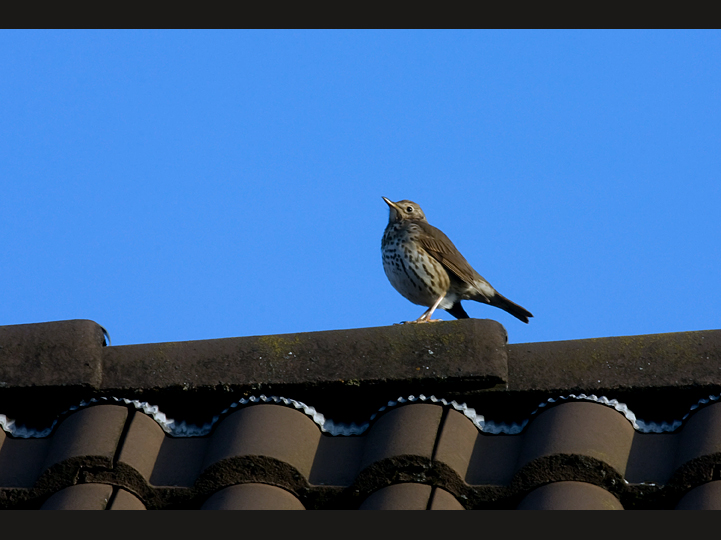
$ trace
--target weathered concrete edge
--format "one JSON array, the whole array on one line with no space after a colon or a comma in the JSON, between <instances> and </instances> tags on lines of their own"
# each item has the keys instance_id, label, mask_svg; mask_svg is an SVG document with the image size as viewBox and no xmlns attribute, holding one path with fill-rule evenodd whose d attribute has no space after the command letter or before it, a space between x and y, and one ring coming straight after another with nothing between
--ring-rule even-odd
<instances>
[{"instance_id":1,"label":"weathered concrete edge","mask_svg":"<svg viewBox=\"0 0 721 540\"><path fill-rule=\"evenodd\" d=\"M433 383L469 382L480 388L497 386L507 381L506 331L495 321L470 319L430 325L409 325L180 342L104 347L103 327L90 320L74 320L6 326L0 327L0 394L12 390L49 388L60 392L84 390L96 391L177 388L251 388L258 385L282 385L289 387L307 385L339 385L383 384L394 381Z\"/></svg>"},{"instance_id":2,"label":"weathered concrete edge","mask_svg":"<svg viewBox=\"0 0 721 540\"><path fill-rule=\"evenodd\" d=\"M5 326L0 326L0 391L4 388L42 387L63 388L99 388L101 384L104 342L103 328L92 320L73 320Z\"/></svg>"},{"instance_id":3,"label":"weathered concrete edge","mask_svg":"<svg viewBox=\"0 0 721 540\"><path fill-rule=\"evenodd\" d=\"M558 391L591 393L625 389L660 388L700 386L709 387L721 386L721 330L696 331L547 342L513 344L508 346L509 383L508 390L513 392L536 391L553 393Z\"/></svg>"},{"instance_id":4,"label":"weathered concrete edge","mask_svg":"<svg viewBox=\"0 0 721 540\"><path fill-rule=\"evenodd\" d=\"M470 319L429 325L412 325L231 338L198 341L132 345L108 348L104 353L101 390L181 387L186 389L215 388L251 389L258 386L352 386L375 385L402 381L409 382L448 384L455 382L472 384L477 388L490 388L507 382L506 331L495 321Z\"/></svg>"},{"instance_id":5,"label":"weathered concrete edge","mask_svg":"<svg viewBox=\"0 0 721 540\"><path fill-rule=\"evenodd\" d=\"M81 389L97 391L180 388L251 388L258 385L281 385L287 389L311 385L382 385L395 382L444 387L459 383L459 390L505 389L509 392L569 392L602 393L619 389L721 387L721 330L712 330L507 345L505 329L496 321L471 319L424 325L410 325L182 342L105 347L101 325L87 319L0 327L0 394L12 390L51 388L66 392Z\"/></svg>"}]
</instances>

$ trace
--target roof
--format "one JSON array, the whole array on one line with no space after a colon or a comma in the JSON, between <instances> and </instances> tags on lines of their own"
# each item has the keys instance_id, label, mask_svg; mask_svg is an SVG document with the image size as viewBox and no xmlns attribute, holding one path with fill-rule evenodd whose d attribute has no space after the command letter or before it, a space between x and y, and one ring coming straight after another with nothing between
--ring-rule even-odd
<instances>
[{"instance_id":1,"label":"roof","mask_svg":"<svg viewBox=\"0 0 721 540\"><path fill-rule=\"evenodd\" d=\"M721 330L508 345L504 328L496 321L472 319L438 323L142 345L106 346L102 327L93 321L77 320L0 327L0 508L175 509L179 508L372 509L721 508Z\"/></svg>"}]
</instances>

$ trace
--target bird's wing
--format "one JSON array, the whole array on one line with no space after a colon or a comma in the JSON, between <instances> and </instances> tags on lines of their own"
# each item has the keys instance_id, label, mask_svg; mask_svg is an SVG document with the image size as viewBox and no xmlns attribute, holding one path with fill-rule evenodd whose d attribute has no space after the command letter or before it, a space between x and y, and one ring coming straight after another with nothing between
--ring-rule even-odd
<instances>
[{"instance_id":1,"label":"bird's wing","mask_svg":"<svg viewBox=\"0 0 721 540\"><path fill-rule=\"evenodd\" d=\"M422 232L418 240L420 244L427 252L461 280L469 284L473 284L478 278L483 279L471 266L458 250L447 236L440 230L427 223L418 223Z\"/></svg>"}]
</instances>

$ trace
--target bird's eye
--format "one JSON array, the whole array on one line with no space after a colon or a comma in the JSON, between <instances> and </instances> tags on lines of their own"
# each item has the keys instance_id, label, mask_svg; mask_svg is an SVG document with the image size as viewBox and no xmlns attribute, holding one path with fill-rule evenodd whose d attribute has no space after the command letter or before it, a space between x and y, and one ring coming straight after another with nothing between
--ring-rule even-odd
<instances>
[{"instance_id":1,"label":"bird's eye","mask_svg":"<svg viewBox=\"0 0 721 540\"><path fill-rule=\"evenodd\" d=\"M411 213L413 212L413 208L412 206L408 206L406 209L407 213Z\"/></svg>"}]
</instances>

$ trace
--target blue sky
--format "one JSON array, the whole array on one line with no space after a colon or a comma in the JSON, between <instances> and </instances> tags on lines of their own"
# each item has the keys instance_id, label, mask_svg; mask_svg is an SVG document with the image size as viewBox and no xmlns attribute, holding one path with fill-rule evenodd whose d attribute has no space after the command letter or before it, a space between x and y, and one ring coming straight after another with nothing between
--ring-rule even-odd
<instances>
[{"instance_id":1,"label":"blue sky","mask_svg":"<svg viewBox=\"0 0 721 540\"><path fill-rule=\"evenodd\" d=\"M381 267L380 242L389 214L381 196L419 202L431 223L445 232L469 261L500 292L535 315L527 326L499 309L464 301L470 317L496 319L506 327L511 343L718 329L721 255L721 31L6 31L0 34L0 325L89 318L107 327L116 345L382 326L419 317L425 308L409 303L390 286Z\"/></svg>"}]
</instances>

